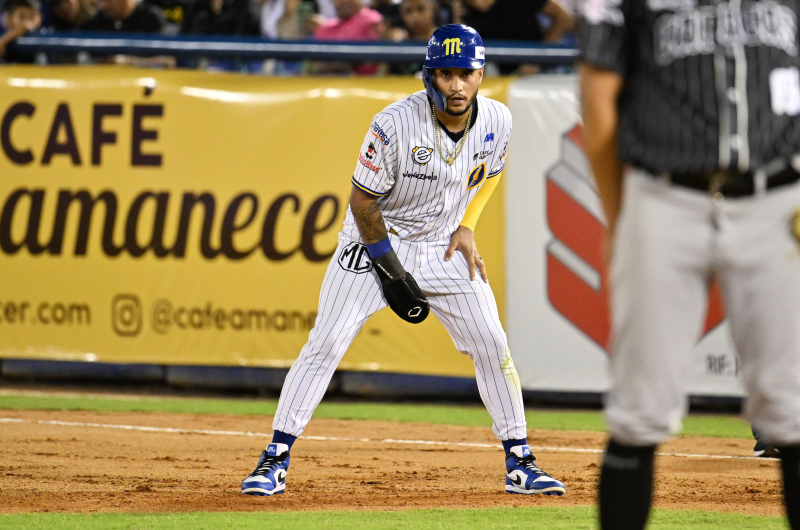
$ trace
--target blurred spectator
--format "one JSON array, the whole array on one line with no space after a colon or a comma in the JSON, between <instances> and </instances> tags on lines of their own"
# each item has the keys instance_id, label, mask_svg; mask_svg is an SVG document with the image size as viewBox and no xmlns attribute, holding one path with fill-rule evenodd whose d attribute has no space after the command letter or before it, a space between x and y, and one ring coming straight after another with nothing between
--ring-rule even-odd
<instances>
[{"instance_id":1,"label":"blurred spectator","mask_svg":"<svg viewBox=\"0 0 800 530\"><path fill-rule=\"evenodd\" d=\"M83 24L80 29L87 31L125 32L152 33L161 33L164 29L165 21L159 10L149 5L132 0L98 0L98 12Z\"/></svg>"},{"instance_id":2,"label":"blurred spectator","mask_svg":"<svg viewBox=\"0 0 800 530\"><path fill-rule=\"evenodd\" d=\"M382 15L384 24L388 27L401 27L402 23L400 12L400 0L372 0L369 7Z\"/></svg>"},{"instance_id":3,"label":"blurred spectator","mask_svg":"<svg viewBox=\"0 0 800 530\"><path fill-rule=\"evenodd\" d=\"M261 35L269 39L276 40L305 40L311 38L318 27L327 20L335 18L337 15L333 0L258 0L262 2L261 15ZM291 61L270 59L264 63L263 73L274 75L301 75L306 72L307 62L300 60Z\"/></svg>"},{"instance_id":4,"label":"blurred spectator","mask_svg":"<svg viewBox=\"0 0 800 530\"><path fill-rule=\"evenodd\" d=\"M462 20L465 10L463 0L439 0L439 18L441 21L441 25L456 23L460 24L464 22Z\"/></svg>"},{"instance_id":5,"label":"blurred spectator","mask_svg":"<svg viewBox=\"0 0 800 530\"><path fill-rule=\"evenodd\" d=\"M96 4L85 3L80 0L47 0L47 4L50 10L52 28L57 31L74 30L78 28L92 16L96 13Z\"/></svg>"},{"instance_id":6,"label":"blurred spectator","mask_svg":"<svg viewBox=\"0 0 800 530\"><path fill-rule=\"evenodd\" d=\"M42 20L40 6L37 0L4 0L0 9L0 17L5 31L0 38L0 58L7 63L33 63L36 59L36 54L29 54L16 51L12 43L19 37L27 33L39 31Z\"/></svg>"},{"instance_id":7,"label":"blurred spectator","mask_svg":"<svg viewBox=\"0 0 800 530\"><path fill-rule=\"evenodd\" d=\"M436 28L441 26L439 6L437 0L403 0L400 6L400 12L402 26L394 30L392 36L394 41L403 41L407 40L427 43ZM402 75L414 75L422 70L424 59L418 61L403 63L391 63L389 69L390 73Z\"/></svg>"},{"instance_id":8,"label":"blurred spectator","mask_svg":"<svg viewBox=\"0 0 800 530\"><path fill-rule=\"evenodd\" d=\"M334 0L334 4L337 14L337 18L325 21L317 29L314 34L314 40L349 41L371 41L378 40L385 28L381 14L365 6L361 0ZM375 75L378 71L378 65L364 63L353 65L345 63L315 63L313 70L317 73L336 73L345 74L353 72L358 75Z\"/></svg>"},{"instance_id":9,"label":"blurred spectator","mask_svg":"<svg viewBox=\"0 0 800 530\"><path fill-rule=\"evenodd\" d=\"M580 0L560 0L560 2L567 12L571 14L575 18L577 19L579 7Z\"/></svg>"},{"instance_id":10,"label":"blurred spectator","mask_svg":"<svg viewBox=\"0 0 800 530\"><path fill-rule=\"evenodd\" d=\"M142 3L153 6L160 11L165 21L165 26L161 33L168 35L174 35L178 33L188 10L195 0L142 0Z\"/></svg>"},{"instance_id":11,"label":"blurred spectator","mask_svg":"<svg viewBox=\"0 0 800 530\"><path fill-rule=\"evenodd\" d=\"M260 26L255 4L250 0L195 0L187 11L181 29L181 34L225 35L254 36L260 34ZM200 59L199 68L212 71L227 71L257 73L263 70L263 61L257 60L248 60L232 57L221 59Z\"/></svg>"},{"instance_id":12,"label":"blurred spectator","mask_svg":"<svg viewBox=\"0 0 800 530\"><path fill-rule=\"evenodd\" d=\"M163 33L165 26L165 21L160 11L155 7L132 0L98 0L98 12L79 27L81 30L90 31L137 33ZM100 62L112 62L122 64L151 67L175 66L175 58L163 56L147 58L140 58L123 55L116 56L104 59Z\"/></svg>"},{"instance_id":13,"label":"blurred spectator","mask_svg":"<svg viewBox=\"0 0 800 530\"><path fill-rule=\"evenodd\" d=\"M309 38L323 22L330 19L336 18L337 14L333 0L267 0L262 3L261 16L261 34L269 39L296 40Z\"/></svg>"},{"instance_id":14,"label":"blurred spectator","mask_svg":"<svg viewBox=\"0 0 800 530\"><path fill-rule=\"evenodd\" d=\"M376 11L364 6L362 0L332 0L338 17L324 22L318 27L314 34L315 40L369 41L377 40L383 28L383 22L382 15Z\"/></svg>"},{"instance_id":15,"label":"blurred spectator","mask_svg":"<svg viewBox=\"0 0 800 530\"><path fill-rule=\"evenodd\" d=\"M258 16L255 9L255 5L249 0L195 0L186 13L181 28L181 34L232 35L260 35L260 30Z\"/></svg>"},{"instance_id":16,"label":"blurred spectator","mask_svg":"<svg viewBox=\"0 0 800 530\"><path fill-rule=\"evenodd\" d=\"M555 43L561 40L564 35L574 27L574 17L556 0L465 0L467 11L463 17L463 23L475 28L484 40L500 39L545 42ZM504 74L512 73L519 65L502 64L499 71ZM551 21L550 27L545 31L538 14L546 15ZM532 65L523 65L518 73L534 73L537 69Z\"/></svg>"}]
</instances>

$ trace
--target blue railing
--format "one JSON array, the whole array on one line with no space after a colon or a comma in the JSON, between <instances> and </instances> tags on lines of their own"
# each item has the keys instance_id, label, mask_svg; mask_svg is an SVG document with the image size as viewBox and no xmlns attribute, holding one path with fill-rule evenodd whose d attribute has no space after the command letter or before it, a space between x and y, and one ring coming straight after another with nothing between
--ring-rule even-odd
<instances>
[{"instance_id":1,"label":"blue railing","mask_svg":"<svg viewBox=\"0 0 800 530\"><path fill-rule=\"evenodd\" d=\"M417 43L293 41L277 41L251 37L197 36L192 35L170 36L157 36L146 34L131 34L83 32L63 32L44 35L22 36L15 42L19 50L25 52L44 52L70 54L85 52L95 55L109 55L124 54L142 56L166 55L184 58L204 57L209 58L273 59L287 60L354 60L367 62L414 61L422 60L425 55L425 45ZM575 61L579 51L568 45L551 45L505 41L486 41L486 56L491 62L508 63L568 64Z\"/></svg>"}]
</instances>

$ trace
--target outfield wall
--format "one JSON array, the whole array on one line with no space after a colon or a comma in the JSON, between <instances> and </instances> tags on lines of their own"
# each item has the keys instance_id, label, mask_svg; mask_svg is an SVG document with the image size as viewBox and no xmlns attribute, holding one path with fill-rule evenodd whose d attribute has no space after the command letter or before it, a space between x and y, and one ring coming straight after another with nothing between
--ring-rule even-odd
<instances>
[{"instance_id":1,"label":"outfield wall","mask_svg":"<svg viewBox=\"0 0 800 530\"><path fill-rule=\"evenodd\" d=\"M225 377L226 367L284 370L294 361L314 321L319 288L347 207L351 175L372 116L388 104L422 87L417 79L267 78L193 72L130 69L8 66L0 70L0 173L0 273L7 280L0 296L0 356L9 375L26 360L88 361L101 365L171 366L177 379ZM539 77L520 81L486 79L480 92L510 104L515 119L508 166L499 189L482 216L476 235L489 272L525 391L601 392L605 387L607 324L604 277L598 251L603 222L580 149L574 79ZM457 353L443 327L433 319L412 327L385 309L370 319L340 365L345 372L427 376L434 387L450 377L458 384L474 374L470 359ZM740 395L725 326L713 326L698 348L692 391L712 395ZM369 393L381 390L380 377L360 384ZM222 367L213 377L190 368Z\"/></svg>"}]
</instances>

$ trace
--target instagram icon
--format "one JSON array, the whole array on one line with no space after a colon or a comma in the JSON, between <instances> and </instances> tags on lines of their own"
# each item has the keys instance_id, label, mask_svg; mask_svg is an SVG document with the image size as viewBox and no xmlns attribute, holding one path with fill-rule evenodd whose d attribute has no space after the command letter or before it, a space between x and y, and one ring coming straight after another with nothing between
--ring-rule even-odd
<instances>
[{"instance_id":1,"label":"instagram icon","mask_svg":"<svg viewBox=\"0 0 800 530\"><path fill-rule=\"evenodd\" d=\"M128 294L117 294L112 300L111 314L112 326L115 333L120 336L132 337L138 335L142 328L142 316L141 301L136 295Z\"/></svg>"}]
</instances>

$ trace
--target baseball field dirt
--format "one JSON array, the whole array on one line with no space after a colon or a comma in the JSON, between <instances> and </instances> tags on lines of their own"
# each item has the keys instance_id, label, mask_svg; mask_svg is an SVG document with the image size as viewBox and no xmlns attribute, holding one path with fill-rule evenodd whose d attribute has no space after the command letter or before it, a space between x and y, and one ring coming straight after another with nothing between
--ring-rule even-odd
<instances>
[{"instance_id":1,"label":"baseball field dirt","mask_svg":"<svg viewBox=\"0 0 800 530\"><path fill-rule=\"evenodd\" d=\"M541 467L567 484L565 497L520 496L504 494L504 471L501 451L489 428L374 421L314 420L293 449L286 493L272 498L254 498L239 493L239 483L254 467L267 438L255 434L270 432L271 417L133 412L0 410L0 513L47 512L152 512L334 510L394 510L432 508L593 505L600 455L606 435L596 432L529 430L529 439ZM752 440L729 438L683 437L663 445L657 463L656 506L664 508L701 509L763 515L781 515L782 509L777 460L746 458L752 454Z\"/></svg>"}]
</instances>

